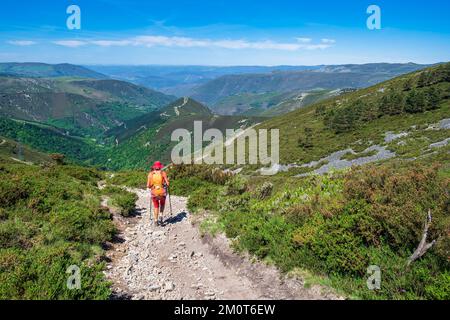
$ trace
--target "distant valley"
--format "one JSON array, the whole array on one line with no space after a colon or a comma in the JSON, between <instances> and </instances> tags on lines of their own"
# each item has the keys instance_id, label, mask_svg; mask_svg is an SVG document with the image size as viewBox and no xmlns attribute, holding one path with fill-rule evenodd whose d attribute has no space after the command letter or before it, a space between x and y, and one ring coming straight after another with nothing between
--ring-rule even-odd
<instances>
[{"instance_id":1,"label":"distant valley","mask_svg":"<svg viewBox=\"0 0 450 320\"><path fill-rule=\"evenodd\" d=\"M336 66L322 66L307 70L290 70L285 66L282 71L265 73L268 69L264 67L229 69L225 71L258 71L262 73L222 75L197 87L193 98L185 97L179 98L130 82L108 78L97 70L91 72L83 67L67 65L0 64L8 73L0 76L0 135L45 153L63 153L70 161L113 169L144 168L153 160L170 161L170 151L175 144L169 137L174 130L180 128L192 131L194 120L203 121L204 129L217 128L223 132L227 129L247 128L258 123L271 124L286 119L290 124L292 111L323 101L332 109L333 102L350 96L360 87L366 87L412 69L419 69L424 66L409 64L383 64ZM207 72L210 78L215 71L196 68L196 72ZM309 117L309 113L296 120L302 122ZM284 138L297 136L299 132L295 131ZM289 146L297 143L289 140ZM297 153L289 152L290 157Z\"/></svg>"},{"instance_id":2,"label":"distant valley","mask_svg":"<svg viewBox=\"0 0 450 320\"><path fill-rule=\"evenodd\" d=\"M207 105L213 111L220 114L232 115L240 114L268 116L294 110L337 94L339 90L365 88L400 75L422 69L428 66L410 63L402 64L376 63L360 65L285 66L263 67L213 67L191 66L178 67L174 66L89 66L95 71L106 74L111 77L128 81L180 97L189 96ZM300 100L296 98L306 95L310 98ZM282 103L286 107L278 108ZM278 110L270 111L273 107Z\"/></svg>"}]
</instances>

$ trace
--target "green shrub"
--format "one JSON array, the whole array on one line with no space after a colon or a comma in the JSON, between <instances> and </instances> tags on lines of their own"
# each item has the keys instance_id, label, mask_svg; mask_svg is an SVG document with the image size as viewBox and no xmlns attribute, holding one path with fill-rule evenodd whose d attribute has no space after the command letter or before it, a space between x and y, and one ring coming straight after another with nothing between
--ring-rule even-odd
<instances>
[{"instance_id":1,"label":"green shrub","mask_svg":"<svg viewBox=\"0 0 450 320\"><path fill-rule=\"evenodd\" d=\"M450 300L450 271L447 271L441 274L440 273L437 277L433 277L432 283L425 287L425 294L427 298L435 300Z\"/></svg>"},{"instance_id":2,"label":"green shrub","mask_svg":"<svg viewBox=\"0 0 450 320\"><path fill-rule=\"evenodd\" d=\"M273 189L274 185L270 182L266 181L259 187L257 189L255 193L257 198L261 200L263 200L271 196Z\"/></svg>"},{"instance_id":3,"label":"green shrub","mask_svg":"<svg viewBox=\"0 0 450 320\"><path fill-rule=\"evenodd\" d=\"M135 206L137 199L138 201L138 196L133 192L128 191L123 188L116 186L112 186L108 185L102 190L102 194L107 196L111 198L111 204L119 209L121 215L126 217L130 215L135 210Z\"/></svg>"},{"instance_id":4,"label":"green shrub","mask_svg":"<svg viewBox=\"0 0 450 320\"><path fill-rule=\"evenodd\" d=\"M243 194L245 195L235 196L229 196L225 195L218 197L219 207L219 211L221 212L225 212L238 210L244 213L248 212L249 208L250 194Z\"/></svg>"},{"instance_id":5,"label":"green shrub","mask_svg":"<svg viewBox=\"0 0 450 320\"><path fill-rule=\"evenodd\" d=\"M232 173L226 173L221 169L211 165L185 164L179 165L174 165L170 167L168 171L168 175L170 179L189 178L196 177L202 180L212 183L220 185L224 185L226 181L227 181L232 177Z\"/></svg>"},{"instance_id":6,"label":"green shrub","mask_svg":"<svg viewBox=\"0 0 450 320\"><path fill-rule=\"evenodd\" d=\"M196 177L178 177L170 179L170 190L171 194L175 195L188 197L192 193L201 188L206 187L211 184L207 182Z\"/></svg>"},{"instance_id":7,"label":"green shrub","mask_svg":"<svg viewBox=\"0 0 450 320\"><path fill-rule=\"evenodd\" d=\"M448 168L442 171L439 166L415 161L411 163L398 163L359 167L346 171L327 176L316 176L288 181L274 177L270 180L273 188L249 181L241 176L233 176L226 181L224 186L208 183L191 194L188 203L190 210L206 209L213 212L207 222L208 230L224 230L237 250L246 251L260 258L273 262L284 271L300 268L305 268L319 274L328 275L333 285L356 297L366 299L448 299L450 265L448 261L450 220L449 211L449 181ZM436 239L436 245L407 269L406 262L417 246L422 235L426 214L430 208L433 218L428 237L429 241ZM371 264L381 267L382 282L380 290L367 290L367 269ZM271 189L270 193L262 190Z\"/></svg>"},{"instance_id":8,"label":"green shrub","mask_svg":"<svg viewBox=\"0 0 450 320\"><path fill-rule=\"evenodd\" d=\"M109 184L116 185L125 186L133 188L140 188L145 189L147 182L148 172L144 171L134 171L131 170L127 171L121 171L107 174L108 177L107 181Z\"/></svg>"},{"instance_id":9,"label":"green shrub","mask_svg":"<svg viewBox=\"0 0 450 320\"><path fill-rule=\"evenodd\" d=\"M100 207L99 193L95 185L100 176L95 170L70 166L56 166L43 168L29 165L1 163L0 168L0 201L2 201L0 223L0 299L107 299L110 294L109 284L102 273L104 265L100 262L102 253L101 246L105 241L110 241L115 230L109 213ZM82 289L78 290L69 290L66 286L68 275L66 271L69 266L75 264L81 268Z\"/></svg>"},{"instance_id":10,"label":"green shrub","mask_svg":"<svg viewBox=\"0 0 450 320\"><path fill-rule=\"evenodd\" d=\"M114 198L114 204L121 208L121 214L124 216L129 216L135 209L135 204L138 199L138 197L136 194L129 192L126 193L118 194L116 198Z\"/></svg>"},{"instance_id":11,"label":"green shrub","mask_svg":"<svg viewBox=\"0 0 450 320\"><path fill-rule=\"evenodd\" d=\"M248 186L248 179L240 175L235 175L230 179L226 181L225 186L225 195L239 195L243 193L247 190Z\"/></svg>"},{"instance_id":12,"label":"green shrub","mask_svg":"<svg viewBox=\"0 0 450 320\"><path fill-rule=\"evenodd\" d=\"M90 168L75 166L69 166L67 165L57 169L61 172L75 178L75 179L84 181L89 182L93 185L96 186L98 181L102 179L103 179L103 173L94 168Z\"/></svg>"},{"instance_id":13,"label":"green shrub","mask_svg":"<svg viewBox=\"0 0 450 320\"><path fill-rule=\"evenodd\" d=\"M192 212L196 212L200 209L211 210L215 211L219 209L218 206L218 198L220 194L221 187L208 183L208 184L192 192L188 200L188 204L187 205L188 209Z\"/></svg>"},{"instance_id":14,"label":"green shrub","mask_svg":"<svg viewBox=\"0 0 450 320\"><path fill-rule=\"evenodd\" d=\"M345 189L344 193L347 199L362 199L371 206L370 215L383 226L383 234L393 248L407 248L411 250L416 247L422 235L424 223L429 209L432 213L433 221L429 234L429 238L434 239L445 237L450 225L450 218L446 209L449 197L449 181L438 178L438 167L423 167L416 164L404 167L390 166L375 167L371 166L349 172L345 180Z\"/></svg>"},{"instance_id":15,"label":"green shrub","mask_svg":"<svg viewBox=\"0 0 450 320\"><path fill-rule=\"evenodd\" d=\"M26 185L22 184L18 177L13 176L8 179L4 179L0 180L0 207L4 208L5 207L9 207L15 205L19 200L28 198L29 191Z\"/></svg>"},{"instance_id":16,"label":"green shrub","mask_svg":"<svg viewBox=\"0 0 450 320\"><path fill-rule=\"evenodd\" d=\"M0 272L0 299L31 299L35 300L74 299L107 299L110 295L109 283L105 281L102 271L103 265L101 264L90 266L70 255L70 252L77 249L71 246L58 244L59 245L36 248L29 251L25 255L13 250L8 250L0 252L0 270L6 270L10 272ZM81 288L71 290L67 288L67 280L70 275L66 271L70 265L75 265L79 267L81 272L80 276L81 284Z\"/></svg>"}]
</instances>

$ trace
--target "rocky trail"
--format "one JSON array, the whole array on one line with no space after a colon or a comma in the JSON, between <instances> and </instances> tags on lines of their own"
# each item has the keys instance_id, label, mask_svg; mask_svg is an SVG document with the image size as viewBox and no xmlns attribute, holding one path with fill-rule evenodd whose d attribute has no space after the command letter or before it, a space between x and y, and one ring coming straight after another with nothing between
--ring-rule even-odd
<instances>
[{"instance_id":1,"label":"rocky trail","mask_svg":"<svg viewBox=\"0 0 450 320\"><path fill-rule=\"evenodd\" d=\"M172 196L172 215L171 217L168 203L165 214L165 226L155 228L150 222L149 208L150 200L148 191L140 189L132 189L138 196L136 216L126 218L113 214L119 233L107 252L108 262L106 275L113 284L113 299L252 299L340 299L335 294L324 288L317 286L305 289L301 280L284 276L275 268L233 253L225 236L218 236L214 238L207 236L202 237L194 221L194 216L190 215L186 208L187 198Z\"/></svg>"}]
</instances>

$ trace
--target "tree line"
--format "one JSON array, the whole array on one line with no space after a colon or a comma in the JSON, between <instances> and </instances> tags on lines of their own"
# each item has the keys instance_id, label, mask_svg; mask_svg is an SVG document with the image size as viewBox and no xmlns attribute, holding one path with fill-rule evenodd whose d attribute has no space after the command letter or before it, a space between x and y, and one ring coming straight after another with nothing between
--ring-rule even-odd
<instances>
[{"instance_id":1,"label":"tree line","mask_svg":"<svg viewBox=\"0 0 450 320\"><path fill-rule=\"evenodd\" d=\"M444 96L445 92L436 84L443 82L450 82L450 63L439 67L431 71L423 71L418 76L405 79L400 87L393 87L386 91L382 96L375 99L369 99L359 98L340 108L335 104L330 110L324 110L324 106L317 108L316 113L324 116L325 125L337 133L345 132L354 129L368 121L374 120L383 116L390 116L402 114L413 114L438 109L441 100L449 97Z\"/></svg>"}]
</instances>

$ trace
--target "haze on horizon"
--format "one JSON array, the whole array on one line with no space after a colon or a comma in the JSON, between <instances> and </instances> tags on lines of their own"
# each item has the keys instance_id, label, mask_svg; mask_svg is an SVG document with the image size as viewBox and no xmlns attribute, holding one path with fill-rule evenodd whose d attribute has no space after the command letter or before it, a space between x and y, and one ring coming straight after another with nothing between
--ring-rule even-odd
<instances>
[{"instance_id":1,"label":"haze on horizon","mask_svg":"<svg viewBox=\"0 0 450 320\"><path fill-rule=\"evenodd\" d=\"M28 1L23 5L11 0L4 0L0 12L0 62L25 62L70 63L84 65L215 66L306 66L375 63L408 63L431 64L450 60L450 28L446 16L450 9L450 3L438 0L420 1L390 1L386 0L368 1L352 0L341 3L323 0L316 2L286 0L278 1L271 0L257 5L248 1L201 0L191 3L176 1L165 3L137 0L95 0L59 1L55 4L52 0ZM367 26L367 9L373 3L381 8L381 30L370 30ZM77 4L81 10L81 29L69 30L66 23L69 16L66 11L70 4Z\"/></svg>"}]
</instances>

